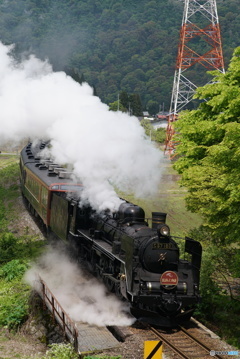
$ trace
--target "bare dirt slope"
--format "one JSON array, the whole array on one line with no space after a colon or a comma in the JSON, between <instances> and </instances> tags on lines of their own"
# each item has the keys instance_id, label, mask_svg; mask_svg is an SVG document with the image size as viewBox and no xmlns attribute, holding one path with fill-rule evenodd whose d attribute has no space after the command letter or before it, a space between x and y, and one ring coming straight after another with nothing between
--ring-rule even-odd
<instances>
[{"instance_id":1,"label":"bare dirt slope","mask_svg":"<svg viewBox=\"0 0 240 359\"><path fill-rule=\"evenodd\" d=\"M32 335L24 333L23 331L16 333L10 332L5 329L0 329L0 358L22 358L25 356L29 357L38 355L40 356L45 354L46 350L46 345L42 343Z\"/></svg>"}]
</instances>

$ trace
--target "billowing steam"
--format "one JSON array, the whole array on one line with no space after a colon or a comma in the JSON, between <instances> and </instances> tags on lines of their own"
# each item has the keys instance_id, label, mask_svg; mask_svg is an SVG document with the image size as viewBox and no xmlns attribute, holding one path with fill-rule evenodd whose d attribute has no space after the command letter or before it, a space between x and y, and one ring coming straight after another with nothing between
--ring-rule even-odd
<instances>
[{"instance_id":1,"label":"billowing steam","mask_svg":"<svg viewBox=\"0 0 240 359\"><path fill-rule=\"evenodd\" d=\"M70 261L66 254L58 248L50 248L39 260L38 264L36 264L25 274L25 280L39 291L39 276L44 280L63 308L74 321L80 321L99 326L112 325L130 325L136 320L128 314L129 308L115 296L107 294L105 287L94 278L85 275L76 263Z\"/></svg>"},{"instance_id":2,"label":"billowing steam","mask_svg":"<svg viewBox=\"0 0 240 359\"><path fill-rule=\"evenodd\" d=\"M155 193L160 179L160 163L162 155L145 136L144 131L137 118L123 113L110 111L107 105L102 103L98 97L94 96L92 88L86 83L80 85L63 72L53 72L50 63L41 61L33 56L17 64L11 55L11 47L0 44L0 105L1 111L0 122L1 126L0 137L0 145L7 141L17 142L29 138L33 141L38 138L51 140L51 154L56 162L60 164L70 164L76 176L81 179L84 189L83 197L89 200L95 209L102 209L109 208L113 210L119 207L119 200L115 192L115 187L122 191L130 191L141 197Z\"/></svg>"}]
</instances>

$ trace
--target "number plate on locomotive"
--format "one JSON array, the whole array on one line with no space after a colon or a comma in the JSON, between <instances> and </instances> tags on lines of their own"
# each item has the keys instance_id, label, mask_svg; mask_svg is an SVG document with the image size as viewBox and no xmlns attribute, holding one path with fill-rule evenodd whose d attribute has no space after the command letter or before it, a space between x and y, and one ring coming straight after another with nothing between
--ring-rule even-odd
<instances>
[{"instance_id":1,"label":"number plate on locomotive","mask_svg":"<svg viewBox=\"0 0 240 359\"><path fill-rule=\"evenodd\" d=\"M173 249L173 247L172 243L164 243L154 242L152 248L153 250L160 249Z\"/></svg>"}]
</instances>

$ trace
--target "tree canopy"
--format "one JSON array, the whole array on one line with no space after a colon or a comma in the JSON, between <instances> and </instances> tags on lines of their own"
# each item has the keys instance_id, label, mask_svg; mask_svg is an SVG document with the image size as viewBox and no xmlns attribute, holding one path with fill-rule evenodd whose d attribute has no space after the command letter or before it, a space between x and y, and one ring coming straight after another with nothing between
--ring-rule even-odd
<instances>
[{"instance_id":1,"label":"tree canopy","mask_svg":"<svg viewBox=\"0 0 240 359\"><path fill-rule=\"evenodd\" d=\"M180 143L177 147L177 152L180 156L174 166L182 175L181 184L187 187L188 193L186 200L189 209L202 215L205 221L205 225L211 229L213 237L218 241L226 243L239 241L240 225L240 149L239 145L240 141L240 47L236 47L227 72L223 74L215 71L211 73L214 77L212 83L197 89L195 97L203 101L196 110L182 112L179 119L176 123L177 137Z\"/></svg>"},{"instance_id":2,"label":"tree canopy","mask_svg":"<svg viewBox=\"0 0 240 359\"><path fill-rule=\"evenodd\" d=\"M183 2L176 0L114 0L90 0L86 1L72 0L16 0L6 1L0 0L0 26L1 40L6 44L14 43L18 52L34 53L41 58L48 58L53 66L54 70L64 70L68 68L75 78L76 73L93 87L102 101L108 104L116 101L118 93L125 91L130 94L136 94L140 96L143 108L154 114L158 111L160 104L164 104L165 109L169 108L181 23L183 11ZM224 55L226 64L228 64L234 48L238 45L240 29L240 5L239 0L217 0L218 11L222 37ZM200 86L208 82L208 76L194 67L190 70L195 85ZM196 43L198 51L201 44Z\"/></svg>"}]
</instances>

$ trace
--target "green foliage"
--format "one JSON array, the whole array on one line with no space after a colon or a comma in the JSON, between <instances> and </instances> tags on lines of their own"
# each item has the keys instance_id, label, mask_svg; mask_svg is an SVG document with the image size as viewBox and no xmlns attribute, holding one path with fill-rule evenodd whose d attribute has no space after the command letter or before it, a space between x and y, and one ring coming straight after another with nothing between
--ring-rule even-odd
<instances>
[{"instance_id":1,"label":"green foliage","mask_svg":"<svg viewBox=\"0 0 240 359\"><path fill-rule=\"evenodd\" d=\"M23 258L33 258L37 256L41 251L44 245L44 241L36 241L36 238L32 237L28 235L24 235L20 237L15 237L12 233L6 232L1 234L0 235L0 253L1 251L0 263L6 263L12 259Z\"/></svg>"},{"instance_id":2,"label":"green foliage","mask_svg":"<svg viewBox=\"0 0 240 359\"><path fill-rule=\"evenodd\" d=\"M28 267L28 260L39 254L43 245L43 241L37 241L26 232L26 233L19 238L12 233L8 232L8 226L15 209L12 204L15 203L15 199L19 196L19 189L17 185L19 167L18 164L8 164L7 167L2 168L0 172L0 254L1 252L0 261L0 326L4 326L10 329L16 329L26 320L28 313L28 301L30 288L22 282L22 278Z\"/></svg>"},{"instance_id":3,"label":"green foliage","mask_svg":"<svg viewBox=\"0 0 240 359\"><path fill-rule=\"evenodd\" d=\"M12 308L7 307L7 311L5 319L5 326L10 329L16 329L20 327L20 325L24 323L27 318L28 314L28 308L27 301L25 304L24 301L21 297L17 302L13 303Z\"/></svg>"},{"instance_id":4,"label":"green foliage","mask_svg":"<svg viewBox=\"0 0 240 359\"><path fill-rule=\"evenodd\" d=\"M28 268L28 264L20 260L16 259L15 260L11 260L11 261L4 265L0 268L0 277L4 278L7 282L12 280L16 278L21 278Z\"/></svg>"},{"instance_id":5,"label":"green foliage","mask_svg":"<svg viewBox=\"0 0 240 359\"><path fill-rule=\"evenodd\" d=\"M77 353L75 351L72 345L70 344L60 343L62 344L53 344L49 345L49 349L44 356L38 357L34 357L37 359L78 359L79 357ZM85 359L120 359L123 357L119 356L98 355L89 355L82 357ZM23 357L27 359L31 357Z\"/></svg>"},{"instance_id":6,"label":"green foliage","mask_svg":"<svg viewBox=\"0 0 240 359\"><path fill-rule=\"evenodd\" d=\"M182 174L181 184L189 190L186 198L188 209L199 213L204 217L205 225L212 229L212 238L223 243L228 243L238 241L240 228L239 205L240 201L239 180L240 173L239 168L240 154L238 145L240 138L240 75L240 46L235 51L228 70L225 75L217 72L211 73L215 76L213 84L209 84L197 90L196 98L203 99L207 98L208 102L203 102L197 110L182 112L180 118L176 123L180 143L177 148L177 153L181 156L175 164L175 168Z\"/></svg>"},{"instance_id":7,"label":"green foliage","mask_svg":"<svg viewBox=\"0 0 240 359\"><path fill-rule=\"evenodd\" d=\"M201 270L201 291L202 301L196 313L200 319L217 326L220 335L227 337L229 342L240 347L239 336L239 325L240 295L239 291L233 283L234 278L239 278L240 251L239 240L240 223L239 210L240 201L239 190L239 180L240 172L239 168L240 154L238 145L240 138L240 46L235 51L227 72L223 74L216 72L211 72L214 77L213 82L197 90L196 97L201 100L206 99L196 110L182 112L179 119L176 123L177 139L181 142L177 147L177 152L180 156L174 166L182 176L181 185L187 188L188 192L186 199L187 208L194 212L201 214L204 220L203 224L199 230L192 231L192 237L201 241L204 249L203 256L203 262Z\"/></svg>"},{"instance_id":8,"label":"green foliage","mask_svg":"<svg viewBox=\"0 0 240 359\"><path fill-rule=\"evenodd\" d=\"M166 130L163 128L158 128L156 131L154 128L151 124L149 120L145 120L145 119L141 121L141 124L143 127L147 136L151 138L151 140L160 143L164 143L166 136Z\"/></svg>"},{"instance_id":9,"label":"green foliage","mask_svg":"<svg viewBox=\"0 0 240 359\"><path fill-rule=\"evenodd\" d=\"M197 229L191 230L190 235L193 238L202 242L203 248L203 253L200 280L200 291L202 299L197 309L194 314L198 319L214 329L221 337L226 338L229 343L240 348L240 343L239 341L240 333L238 324L240 320L240 291L236 284L234 286L234 278L239 278L239 269L240 251L233 245L229 246L220 246L213 241L211 229L202 226Z\"/></svg>"},{"instance_id":10,"label":"green foliage","mask_svg":"<svg viewBox=\"0 0 240 359\"><path fill-rule=\"evenodd\" d=\"M4 326L10 329L16 329L24 322L27 317L28 311L28 305L29 287L21 283L21 279L18 275L17 278L13 278L7 281L4 279L0 279L0 285L1 289L0 294L0 326Z\"/></svg>"},{"instance_id":11,"label":"green foliage","mask_svg":"<svg viewBox=\"0 0 240 359\"><path fill-rule=\"evenodd\" d=\"M17 187L17 180L19 177L19 167L18 163L12 163L5 167L6 168L1 169L0 183L0 187L4 186L6 188L13 187L13 189L16 189Z\"/></svg>"},{"instance_id":12,"label":"green foliage","mask_svg":"<svg viewBox=\"0 0 240 359\"><path fill-rule=\"evenodd\" d=\"M115 102L109 104L109 110L112 111L118 111L127 112L127 109L125 108L124 107L119 101L115 101Z\"/></svg>"},{"instance_id":13,"label":"green foliage","mask_svg":"<svg viewBox=\"0 0 240 359\"><path fill-rule=\"evenodd\" d=\"M0 237L0 245L1 257L0 262L6 262L14 258L17 254L17 242L18 242L17 238L14 237L12 233L3 233Z\"/></svg>"},{"instance_id":14,"label":"green foliage","mask_svg":"<svg viewBox=\"0 0 240 359\"><path fill-rule=\"evenodd\" d=\"M123 112L128 112L132 115L137 116L142 116L142 105L140 97L138 94L133 94L129 95L126 91L122 91L119 96L119 100L109 104L110 108L110 110L115 111L119 110Z\"/></svg>"},{"instance_id":15,"label":"green foliage","mask_svg":"<svg viewBox=\"0 0 240 359\"><path fill-rule=\"evenodd\" d=\"M11 215L12 207L13 207L17 197L19 196L19 189L17 183L18 178L19 174L19 165L16 163L10 163L5 167L1 169L0 182L0 232L7 232L8 222Z\"/></svg>"},{"instance_id":16,"label":"green foliage","mask_svg":"<svg viewBox=\"0 0 240 359\"><path fill-rule=\"evenodd\" d=\"M131 110L131 114L135 116L142 116L143 112L141 100L139 95L137 94L131 94L129 97L130 108Z\"/></svg>"},{"instance_id":17,"label":"green foliage","mask_svg":"<svg viewBox=\"0 0 240 359\"><path fill-rule=\"evenodd\" d=\"M124 108L128 109L129 107L129 96L127 92L125 91L121 91L119 97L120 103L122 104Z\"/></svg>"},{"instance_id":18,"label":"green foliage","mask_svg":"<svg viewBox=\"0 0 240 359\"><path fill-rule=\"evenodd\" d=\"M151 125L149 120L145 120L145 119L141 121L141 126L144 128L145 132L146 135L151 138L151 137L155 130L154 129L152 125Z\"/></svg>"},{"instance_id":19,"label":"green foliage","mask_svg":"<svg viewBox=\"0 0 240 359\"><path fill-rule=\"evenodd\" d=\"M155 141L162 144L165 142L166 138L166 129L164 128L159 128L155 131L154 135L154 139L153 137L154 141Z\"/></svg>"},{"instance_id":20,"label":"green foliage","mask_svg":"<svg viewBox=\"0 0 240 359\"><path fill-rule=\"evenodd\" d=\"M71 344L67 344L61 343L63 344L52 344L49 346L50 348L47 352L45 356L42 357L42 359L77 359L78 357L78 355L74 350L73 346Z\"/></svg>"},{"instance_id":21,"label":"green foliage","mask_svg":"<svg viewBox=\"0 0 240 359\"><path fill-rule=\"evenodd\" d=\"M17 1L1 1L0 6L0 22L1 38L4 43L15 43L17 53L30 49L42 58L49 58L55 70L66 70L69 74L73 72L73 77L81 81L83 76L88 83L97 88L98 95L106 103L114 102L120 90L139 94L144 108L148 108L151 114L156 112L163 101L168 109L170 101L175 63L183 10L183 4L177 0L168 1L142 0L137 2L133 0L126 1L118 0L112 1L106 0L97 2L93 0L83 1L73 0L45 1L19 0ZM239 0L218 1L218 10L224 46L225 63L228 63L234 48L238 42L238 34L240 33ZM202 74L193 68L194 83L206 83L207 76Z\"/></svg>"},{"instance_id":22,"label":"green foliage","mask_svg":"<svg viewBox=\"0 0 240 359\"><path fill-rule=\"evenodd\" d=\"M214 275L215 271L215 262L213 259L213 255L212 248L208 248L208 250L203 252L202 264L201 271L201 280L200 289L202 300L199 306L199 310L202 316L206 316L207 318L212 320L214 317L216 309L216 302L218 299L221 289L216 283Z\"/></svg>"}]
</instances>

